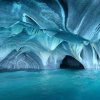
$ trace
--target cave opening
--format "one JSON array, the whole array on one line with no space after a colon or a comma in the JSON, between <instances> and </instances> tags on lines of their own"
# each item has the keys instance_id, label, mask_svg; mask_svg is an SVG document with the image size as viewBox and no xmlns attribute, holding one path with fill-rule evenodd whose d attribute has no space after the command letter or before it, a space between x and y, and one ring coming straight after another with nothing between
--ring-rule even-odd
<instances>
[{"instance_id":1,"label":"cave opening","mask_svg":"<svg viewBox=\"0 0 100 100\"><path fill-rule=\"evenodd\" d=\"M60 69L65 69L78 70L84 69L84 66L77 60L71 56L66 55L62 61L62 63L60 65Z\"/></svg>"}]
</instances>

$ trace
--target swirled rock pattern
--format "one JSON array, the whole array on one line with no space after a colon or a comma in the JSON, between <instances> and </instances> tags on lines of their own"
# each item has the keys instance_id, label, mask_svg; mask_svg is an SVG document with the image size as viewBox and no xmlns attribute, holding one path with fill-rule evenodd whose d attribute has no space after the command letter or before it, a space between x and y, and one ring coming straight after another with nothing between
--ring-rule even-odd
<instances>
[{"instance_id":1,"label":"swirled rock pattern","mask_svg":"<svg viewBox=\"0 0 100 100\"><path fill-rule=\"evenodd\" d=\"M93 68L97 69L100 68L100 20L99 22L100 16L100 8L99 3L100 5L100 0L0 0L0 69L12 69L10 70L17 69L52 69L59 68L62 61L66 55L72 56L73 57L83 64L86 69L90 69Z\"/></svg>"}]
</instances>

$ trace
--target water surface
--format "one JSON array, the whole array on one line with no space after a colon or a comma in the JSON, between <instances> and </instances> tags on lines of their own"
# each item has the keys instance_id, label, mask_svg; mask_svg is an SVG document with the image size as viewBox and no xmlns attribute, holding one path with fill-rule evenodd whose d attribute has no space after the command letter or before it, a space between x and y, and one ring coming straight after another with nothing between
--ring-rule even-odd
<instances>
[{"instance_id":1,"label":"water surface","mask_svg":"<svg viewBox=\"0 0 100 100\"><path fill-rule=\"evenodd\" d=\"M0 100L100 100L100 71L94 70L83 70L79 71L65 70L52 70L48 71L30 72L23 71L13 72L0 73Z\"/></svg>"}]
</instances>

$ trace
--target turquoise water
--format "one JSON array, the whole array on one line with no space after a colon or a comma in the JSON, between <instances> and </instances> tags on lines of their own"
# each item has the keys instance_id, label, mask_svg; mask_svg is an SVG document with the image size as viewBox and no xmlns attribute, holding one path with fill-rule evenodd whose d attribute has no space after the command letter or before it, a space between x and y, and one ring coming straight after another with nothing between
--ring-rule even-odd
<instances>
[{"instance_id":1,"label":"turquoise water","mask_svg":"<svg viewBox=\"0 0 100 100\"><path fill-rule=\"evenodd\" d=\"M52 70L48 71L30 72L18 71L20 72L12 72L0 73L0 100L100 100L100 71L94 70L96 71L90 70L86 71L86 70L77 71L65 70Z\"/></svg>"}]
</instances>

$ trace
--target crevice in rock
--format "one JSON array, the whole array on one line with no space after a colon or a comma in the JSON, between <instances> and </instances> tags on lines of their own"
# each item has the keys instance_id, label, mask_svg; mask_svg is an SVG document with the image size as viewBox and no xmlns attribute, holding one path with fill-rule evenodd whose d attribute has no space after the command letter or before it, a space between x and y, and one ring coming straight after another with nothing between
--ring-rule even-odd
<instances>
[{"instance_id":1,"label":"crevice in rock","mask_svg":"<svg viewBox=\"0 0 100 100\"><path fill-rule=\"evenodd\" d=\"M60 63L60 68L63 69L70 69L75 70L84 69L84 67L79 61L74 58L70 56L65 56L64 59L63 58L61 65Z\"/></svg>"}]
</instances>

